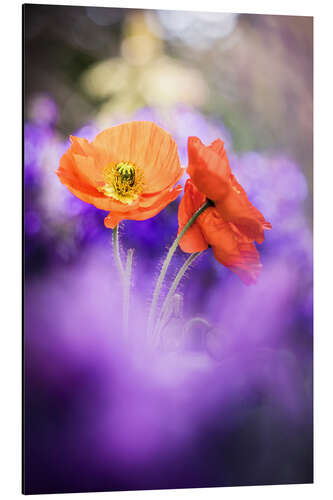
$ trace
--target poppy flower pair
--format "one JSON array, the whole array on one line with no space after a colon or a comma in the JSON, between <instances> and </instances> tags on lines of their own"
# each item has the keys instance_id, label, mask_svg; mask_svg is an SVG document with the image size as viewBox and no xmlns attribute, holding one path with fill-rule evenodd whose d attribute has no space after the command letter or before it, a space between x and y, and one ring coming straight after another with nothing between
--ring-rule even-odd
<instances>
[{"instance_id":1,"label":"poppy flower pair","mask_svg":"<svg viewBox=\"0 0 333 500\"><path fill-rule=\"evenodd\" d=\"M71 137L71 146L61 158L57 174L61 182L76 196L84 201L109 212L105 219L105 227L114 228L124 219L145 220L156 215L179 195L182 189L181 185L175 185L182 175L184 170L180 164L176 143L170 135L154 123L134 121L104 130L92 142L76 137ZM270 229L271 225L267 222L259 211L250 203L244 190L237 182L231 171L223 142L218 139L209 146L204 146L198 138L190 137L188 143L189 164L187 171L191 178L186 181L184 194L179 207L179 233L197 209L209 199L211 204L185 233L180 242L183 251L191 253L203 250L211 246L216 259L237 274L246 285L255 282L262 266L254 242L262 243L264 229Z\"/></svg>"}]
</instances>

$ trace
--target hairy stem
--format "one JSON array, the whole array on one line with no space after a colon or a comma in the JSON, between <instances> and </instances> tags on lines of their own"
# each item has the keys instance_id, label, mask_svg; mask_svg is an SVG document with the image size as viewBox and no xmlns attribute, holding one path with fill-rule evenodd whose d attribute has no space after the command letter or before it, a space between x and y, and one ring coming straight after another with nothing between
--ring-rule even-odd
<instances>
[{"instance_id":1,"label":"hairy stem","mask_svg":"<svg viewBox=\"0 0 333 500\"><path fill-rule=\"evenodd\" d=\"M129 249L127 253L126 265L125 270L123 284L123 319L124 333L126 340L128 337L128 332L129 310L130 289L131 283L131 276L132 264L134 249Z\"/></svg>"},{"instance_id":2,"label":"hairy stem","mask_svg":"<svg viewBox=\"0 0 333 500\"><path fill-rule=\"evenodd\" d=\"M148 319L148 323L147 334L150 338L152 334L153 325L155 318L156 309L161 289L168 267L181 239L186 232L192 225L202 212L212 205L212 201L207 200L192 216L174 241L169 250L166 257L161 269L154 291Z\"/></svg>"},{"instance_id":3,"label":"hairy stem","mask_svg":"<svg viewBox=\"0 0 333 500\"><path fill-rule=\"evenodd\" d=\"M121 277L122 280L124 276L124 272L122 263L120 255L119 244L119 233L118 226L119 228L118 224L113 230L112 240L113 242L114 253L117 267Z\"/></svg>"},{"instance_id":4,"label":"hairy stem","mask_svg":"<svg viewBox=\"0 0 333 500\"><path fill-rule=\"evenodd\" d=\"M156 332L156 336L159 337L161 331L164 325L165 321L165 314L168 308L170 302L182 278L189 267L194 261L202 252L197 252L190 255L179 270L170 288L162 306L159 314L157 320Z\"/></svg>"},{"instance_id":5,"label":"hairy stem","mask_svg":"<svg viewBox=\"0 0 333 500\"><path fill-rule=\"evenodd\" d=\"M124 270L120 254L119 235L118 224L113 230L113 237L112 235L114 253L116 264L120 277L122 289L123 299L122 309L123 315L123 334L126 339L128 335L128 316L129 304L130 282L131 270L132 262L133 250L129 250L127 254L126 266L125 270Z\"/></svg>"}]
</instances>

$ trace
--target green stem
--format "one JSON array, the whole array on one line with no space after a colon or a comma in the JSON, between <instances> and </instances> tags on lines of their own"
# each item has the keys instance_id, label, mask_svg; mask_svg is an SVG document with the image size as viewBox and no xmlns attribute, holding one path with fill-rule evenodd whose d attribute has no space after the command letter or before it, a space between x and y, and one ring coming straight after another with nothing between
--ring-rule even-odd
<instances>
[{"instance_id":1,"label":"green stem","mask_svg":"<svg viewBox=\"0 0 333 500\"><path fill-rule=\"evenodd\" d=\"M131 279L132 261L133 257L134 249L129 249L127 253L126 266L124 275L123 292L123 317L124 333L126 340L128 337L128 327L129 307L130 289L131 283Z\"/></svg>"},{"instance_id":2,"label":"green stem","mask_svg":"<svg viewBox=\"0 0 333 500\"><path fill-rule=\"evenodd\" d=\"M123 299L122 309L123 311L123 329L124 337L127 338L128 334L128 318L129 304L130 282L133 251L133 249L129 250L127 254L126 266L125 270L124 270L120 255L119 236L118 224L113 230L113 238L112 236L113 243L114 253L116 265L119 273L122 287Z\"/></svg>"},{"instance_id":3,"label":"green stem","mask_svg":"<svg viewBox=\"0 0 333 500\"><path fill-rule=\"evenodd\" d=\"M192 216L174 241L169 250L160 272L155 288L149 313L148 322L148 326L147 333L149 338L152 333L152 328L155 317L155 313L161 289L168 267L181 239L187 231L192 225L202 212L212 205L212 201L207 200Z\"/></svg>"},{"instance_id":4,"label":"green stem","mask_svg":"<svg viewBox=\"0 0 333 500\"><path fill-rule=\"evenodd\" d=\"M113 239L113 245L116 263L119 272L121 277L122 280L124 276L124 272L122 262L120 257L119 244L119 233L118 228L118 224L113 230L112 241Z\"/></svg>"},{"instance_id":5,"label":"green stem","mask_svg":"<svg viewBox=\"0 0 333 500\"><path fill-rule=\"evenodd\" d=\"M182 278L189 267L194 261L202 252L197 252L190 255L184 263L178 272L171 286L165 299L160 312L157 319L156 335L158 338L165 322L165 314L168 308L170 302Z\"/></svg>"}]
</instances>

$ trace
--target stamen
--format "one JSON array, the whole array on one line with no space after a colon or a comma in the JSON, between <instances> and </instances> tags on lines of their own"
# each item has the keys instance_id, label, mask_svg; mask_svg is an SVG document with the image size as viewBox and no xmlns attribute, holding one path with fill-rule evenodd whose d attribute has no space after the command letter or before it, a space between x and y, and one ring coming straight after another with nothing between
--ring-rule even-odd
<instances>
[{"instance_id":1,"label":"stamen","mask_svg":"<svg viewBox=\"0 0 333 500\"><path fill-rule=\"evenodd\" d=\"M132 163L126 161L104 168L103 175L105 181L104 185L97 188L100 192L103 192L106 196L111 197L126 204L132 204L139 196L142 192L144 187L142 170Z\"/></svg>"}]
</instances>

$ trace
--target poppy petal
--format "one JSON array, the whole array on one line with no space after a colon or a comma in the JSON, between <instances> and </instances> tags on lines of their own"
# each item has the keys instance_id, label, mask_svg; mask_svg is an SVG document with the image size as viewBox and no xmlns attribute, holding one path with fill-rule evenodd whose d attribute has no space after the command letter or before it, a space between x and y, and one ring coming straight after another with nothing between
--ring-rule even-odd
<instances>
[{"instance_id":1,"label":"poppy petal","mask_svg":"<svg viewBox=\"0 0 333 500\"><path fill-rule=\"evenodd\" d=\"M57 174L61 182L76 196L82 200L110 213L106 218L106 227L114 227L122 218L142 220L155 215L178 196L182 188L175 185L182 175L184 170L180 165L176 143L169 134L152 122L132 122L109 128L102 132L91 142L83 138L70 136L71 146L61 158ZM120 201L112 193L119 194L114 191L112 167L121 162L127 162L132 164L135 168L140 169L140 183L127 199Z\"/></svg>"},{"instance_id":2,"label":"poppy petal","mask_svg":"<svg viewBox=\"0 0 333 500\"><path fill-rule=\"evenodd\" d=\"M117 226L122 219L123 218L121 214L112 212L111 212L105 217L104 222L104 224L106 228L113 229Z\"/></svg>"},{"instance_id":3,"label":"poppy petal","mask_svg":"<svg viewBox=\"0 0 333 500\"><path fill-rule=\"evenodd\" d=\"M146 121L138 122L134 121L107 129L97 135L93 142L94 147L105 149L107 161L117 163L127 161L133 163L144 171L145 193L154 193L175 184L182 174L182 170L180 164L176 144L171 135L152 122Z\"/></svg>"},{"instance_id":4,"label":"poppy petal","mask_svg":"<svg viewBox=\"0 0 333 500\"><path fill-rule=\"evenodd\" d=\"M108 211L113 209L121 212L128 209L127 206L111 198L105 196L89 183L89 175L85 175L85 171L92 170L94 160L90 157L80 157L77 155L76 159L71 153L66 152L62 157L60 161L60 166L56 172L62 184L63 184L69 189L71 193L85 202L93 205L97 208Z\"/></svg>"},{"instance_id":5,"label":"poppy petal","mask_svg":"<svg viewBox=\"0 0 333 500\"><path fill-rule=\"evenodd\" d=\"M171 191L169 191L159 203L154 206L150 207L147 209L138 208L138 212L133 213L133 214L130 218L136 220L145 220L151 218L155 216L169 204L177 198L182 190L182 186L178 185Z\"/></svg>"},{"instance_id":6,"label":"poppy petal","mask_svg":"<svg viewBox=\"0 0 333 500\"><path fill-rule=\"evenodd\" d=\"M215 208L210 210L205 210L199 223L207 241L210 243L215 257L219 262L239 276L243 283L247 285L255 283L260 273L261 267L259 254L254 244L242 236L238 231L233 229L232 225L224 221Z\"/></svg>"},{"instance_id":7,"label":"poppy petal","mask_svg":"<svg viewBox=\"0 0 333 500\"><path fill-rule=\"evenodd\" d=\"M222 139L217 139L210 144L209 148L215 151L225 163L229 176L229 181L232 188L223 199L216 200L216 206L219 212L224 219L234 223L245 236L260 243L264 242L264 229L272 229L271 223L267 222L261 213L249 200L246 192L243 187L239 184L235 176L232 174Z\"/></svg>"},{"instance_id":8,"label":"poppy petal","mask_svg":"<svg viewBox=\"0 0 333 500\"><path fill-rule=\"evenodd\" d=\"M213 200L219 199L225 196L230 189L230 186L228 180L228 161L221 161L221 157L211 148L207 147L196 137L189 137L188 142L188 152L189 162L187 171L196 187L210 199Z\"/></svg>"},{"instance_id":9,"label":"poppy petal","mask_svg":"<svg viewBox=\"0 0 333 500\"><path fill-rule=\"evenodd\" d=\"M179 223L178 235L182 231L185 226L192 216L205 201L205 196L201 193L193 186L192 182L188 179L185 185L184 195L180 203L178 211L178 225ZM196 220L185 233L181 239L179 245L184 252L191 253L198 252L207 249L208 245L197 221Z\"/></svg>"},{"instance_id":10,"label":"poppy petal","mask_svg":"<svg viewBox=\"0 0 333 500\"><path fill-rule=\"evenodd\" d=\"M248 199L246 194L244 195L239 192L235 192L233 188L227 196L222 199L215 202L216 208L220 214L226 221L234 223L242 233L253 241L255 240L259 243L264 242L264 229L271 229L271 224L267 222L259 211L252 204Z\"/></svg>"},{"instance_id":11,"label":"poppy petal","mask_svg":"<svg viewBox=\"0 0 333 500\"><path fill-rule=\"evenodd\" d=\"M146 207L139 207L139 201L134 209L131 205L131 209L126 212L120 212L120 213L115 210L111 212L104 220L105 226L109 228L113 228L122 220L135 220L140 221L145 220L151 218L156 215L170 203L176 199L179 195L182 189L182 185L179 185L167 192L162 192L159 200L154 203L154 205Z\"/></svg>"}]
</instances>

